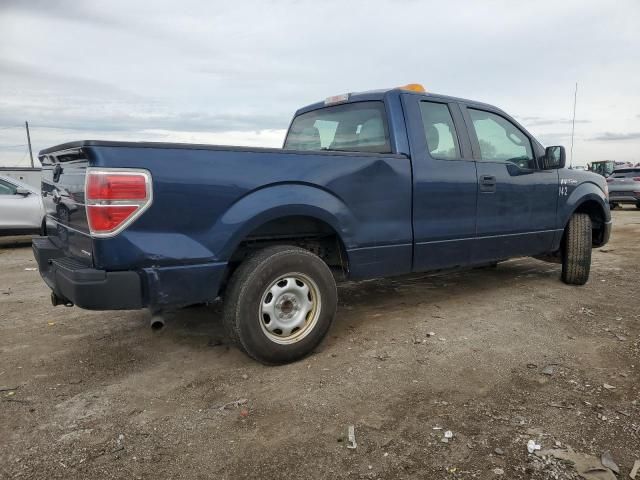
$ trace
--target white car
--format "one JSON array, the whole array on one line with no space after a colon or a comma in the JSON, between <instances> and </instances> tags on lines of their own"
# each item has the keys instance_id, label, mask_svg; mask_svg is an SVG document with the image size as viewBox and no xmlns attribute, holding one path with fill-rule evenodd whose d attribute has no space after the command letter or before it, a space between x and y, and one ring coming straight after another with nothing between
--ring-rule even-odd
<instances>
[{"instance_id":1,"label":"white car","mask_svg":"<svg viewBox=\"0 0 640 480\"><path fill-rule=\"evenodd\" d=\"M17 180L6 176L0 176L0 235L16 235L37 233L42 230L45 216L44 208L41 195L36 189Z\"/></svg>"}]
</instances>

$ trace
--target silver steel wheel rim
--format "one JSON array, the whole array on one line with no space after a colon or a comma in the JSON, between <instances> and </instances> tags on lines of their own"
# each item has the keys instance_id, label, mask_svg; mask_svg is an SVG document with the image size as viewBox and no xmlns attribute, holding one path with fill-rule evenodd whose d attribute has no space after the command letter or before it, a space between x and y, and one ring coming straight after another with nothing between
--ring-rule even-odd
<instances>
[{"instance_id":1,"label":"silver steel wheel rim","mask_svg":"<svg viewBox=\"0 0 640 480\"><path fill-rule=\"evenodd\" d=\"M265 335L272 341L279 344L292 344L302 340L312 331L317 323L321 308L321 297L316 283L306 275L299 273L290 273L279 277L266 289L261 298L259 310L259 321Z\"/></svg>"}]
</instances>

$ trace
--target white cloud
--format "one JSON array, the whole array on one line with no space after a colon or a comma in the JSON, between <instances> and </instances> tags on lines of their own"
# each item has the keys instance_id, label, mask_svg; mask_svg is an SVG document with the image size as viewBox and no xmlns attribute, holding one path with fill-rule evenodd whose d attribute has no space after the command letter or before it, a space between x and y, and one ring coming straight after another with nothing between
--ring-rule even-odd
<instances>
[{"instance_id":1,"label":"white cloud","mask_svg":"<svg viewBox=\"0 0 640 480\"><path fill-rule=\"evenodd\" d=\"M515 115L543 141L567 141L576 79L579 83L574 160L579 163L605 158L640 161L640 139L615 137L640 131L640 92L637 88L640 6L636 0L621 0L613 7L596 0L574 1L541 0L525 3L504 0L451 2L359 0L348 2L337 1L250 0L228 4L203 0L179 2L165 0L152 3L115 0L109 2L85 1L3 0L0 6L0 145L0 164L18 162L24 153L1 146L24 144L24 131L17 127L26 119L32 124L35 150L72 139L95 138L134 140L199 141L277 146L274 131L285 129L293 112L299 107L337 93L421 82L431 91L487 101ZM588 140L610 134L605 141Z\"/></svg>"}]
</instances>

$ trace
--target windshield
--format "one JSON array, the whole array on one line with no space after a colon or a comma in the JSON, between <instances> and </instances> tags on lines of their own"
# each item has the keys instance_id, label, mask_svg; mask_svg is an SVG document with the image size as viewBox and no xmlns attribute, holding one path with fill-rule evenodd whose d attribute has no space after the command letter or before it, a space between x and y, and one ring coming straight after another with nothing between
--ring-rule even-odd
<instances>
[{"instance_id":1,"label":"windshield","mask_svg":"<svg viewBox=\"0 0 640 480\"><path fill-rule=\"evenodd\" d=\"M313 151L320 150L359 152L382 153L390 153L390 146L388 129L384 104L379 101L370 101L331 106L302 114L296 117L292 123L284 145L284 149Z\"/></svg>"}]
</instances>

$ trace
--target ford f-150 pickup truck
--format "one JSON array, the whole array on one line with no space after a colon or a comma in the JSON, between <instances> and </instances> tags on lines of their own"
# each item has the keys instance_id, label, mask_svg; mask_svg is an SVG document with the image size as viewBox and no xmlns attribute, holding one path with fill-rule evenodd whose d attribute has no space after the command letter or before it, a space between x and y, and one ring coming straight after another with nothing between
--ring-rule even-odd
<instances>
[{"instance_id":1,"label":"ford f-150 pickup truck","mask_svg":"<svg viewBox=\"0 0 640 480\"><path fill-rule=\"evenodd\" d=\"M52 303L98 310L149 308L154 316L178 307L211 302L223 297L223 321L231 340L250 356L268 365L294 361L311 352L329 331L337 309L336 279L363 279L445 269L490 265L515 256L533 256L561 263L562 281L580 286L588 280L592 248L604 245L610 237L611 223L605 178L593 173L566 169L564 147L544 147L506 112L487 104L429 93L416 83L404 87L334 96L296 111L282 149L87 140L64 144L41 151L47 235L33 240L33 249L43 278L52 291Z\"/></svg>"}]
</instances>

